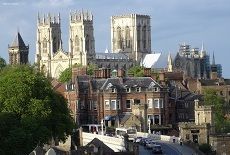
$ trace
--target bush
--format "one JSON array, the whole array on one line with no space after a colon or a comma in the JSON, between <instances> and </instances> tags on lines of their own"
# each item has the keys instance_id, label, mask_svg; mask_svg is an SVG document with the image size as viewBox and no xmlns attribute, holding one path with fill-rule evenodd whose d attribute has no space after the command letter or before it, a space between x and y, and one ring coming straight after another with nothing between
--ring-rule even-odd
<instances>
[{"instance_id":1,"label":"bush","mask_svg":"<svg viewBox=\"0 0 230 155\"><path fill-rule=\"evenodd\" d=\"M213 152L212 151L212 149L210 145L205 143L200 145L199 146L199 150L206 154L209 153Z\"/></svg>"}]
</instances>

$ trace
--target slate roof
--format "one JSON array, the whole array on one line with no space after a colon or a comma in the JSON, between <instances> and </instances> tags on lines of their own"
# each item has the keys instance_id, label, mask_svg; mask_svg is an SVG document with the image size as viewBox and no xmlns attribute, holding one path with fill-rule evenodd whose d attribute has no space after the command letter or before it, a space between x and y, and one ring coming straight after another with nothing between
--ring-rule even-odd
<instances>
[{"instance_id":1,"label":"slate roof","mask_svg":"<svg viewBox=\"0 0 230 155\"><path fill-rule=\"evenodd\" d=\"M96 59L129 59L129 58L126 54L122 53L96 53Z\"/></svg>"},{"instance_id":2,"label":"slate roof","mask_svg":"<svg viewBox=\"0 0 230 155\"><path fill-rule=\"evenodd\" d=\"M93 145L98 148L101 147L99 148L103 150L103 152L108 152L106 153L110 152L114 152L113 149L112 149L105 144L97 138L95 138L84 147L88 147L92 145Z\"/></svg>"},{"instance_id":3,"label":"slate roof","mask_svg":"<svg viewBox=\"0 0 230 155\"><path fill-rule=\"evenodd\" d=\"M12 43L10 47L26 47L26 46L19 32L16 34L16 36Z\"/></svg>"},{"instance_id":4,"label":"slate roof","mask_svg":"<svg viewBox=\"0 0 230 155\"><path fill-rule=\"evenodd\" d=\"M156 87L160 87L161 89L161 86L155 81L150 77L126 77L128 78L124 78L123 81L124 85L126 85L128 87L137 87L148 88L151 83L154 82L154 83Z\"/></svg>"},{"instance_id":5,"label":"slate roof","mask_svg":"<svg viewBox=\"0 0 230 155\"><path fill-rule=\"evenodd\" d=\"M84 76L78 76L77 79L79 92L87 92L89 88L89 77L86 75L82 75Z\"/></svg>"},{"instance_id":6,"label":"slate roof","mask_svg":"<svg viewBox=\"0 0 230 155\"><path fill-rule=\"evenodd\" d=\"M214 86L219 84L220 85L230 85L230 79L221 79L211 80L213 79L208 80L200 79L199 82L200 82L202 86Z\"/></svg>"},{"instance_id":7,"label":"slate roof","mask_svg":"<svg viewBox=\"0 0 230 155\"><path fill-rule=\"evenodd\" d=\"M39 146L38 146L28 155L45 155L45 150Z\"/></svg>"}]
</instances>

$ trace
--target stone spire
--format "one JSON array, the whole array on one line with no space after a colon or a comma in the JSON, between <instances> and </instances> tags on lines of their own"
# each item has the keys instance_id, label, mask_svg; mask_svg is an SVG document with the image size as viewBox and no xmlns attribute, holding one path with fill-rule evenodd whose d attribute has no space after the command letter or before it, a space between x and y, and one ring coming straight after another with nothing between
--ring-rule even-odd
<instances>
[{"instance_id":1,"label":"stone spire","mask_svg":"<svg viewBox=\"0 0 230 155\"><path fill-rule=\"evenodd\" d=\"M213 54L212 65L215 65L215 60L214 51Z\"/></svg>"},{"instance_id":2,"label":"stone spire","mask_svg":"<svg viewBox=\"0 0 230 155\"><path fill-rule=\"evenodd\" d=\"M170 53L169 52L168 59L168 72L172 72L173 70L173 68L172 65L173 67L172 62L172 58Z\"/></svg>"}]
</instances>

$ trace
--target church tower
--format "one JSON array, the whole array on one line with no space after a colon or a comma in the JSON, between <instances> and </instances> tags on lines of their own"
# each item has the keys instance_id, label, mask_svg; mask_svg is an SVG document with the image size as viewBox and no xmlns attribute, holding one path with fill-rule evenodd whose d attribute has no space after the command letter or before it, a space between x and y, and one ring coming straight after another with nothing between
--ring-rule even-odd
<instances>
[{"instance_id":1,"label":"church tower","mask_svg":"<svg viewBox=\"0 0 230 155\"><path fill-rule=\"evenodd\" d=\"M81 10L83 11L70 12L70 19L69 38L69 51L71 56L72 64L80 64L84 66L88 65L88 64L94 60L95 54L95 44L94 35L93 20L93 16L90 12Z\"/></svg>"},{"instance_id":2,"label":"church tower","mask_svg":"<svg viewBox=\"0 0 230 155\"><path fill-rule=\"evenodd\" d=\"M17 64L24 64L28 63L29 46L30 45L26 46L19 32L17 32L16 36L11 45L8 45L9 59L9 63L10 65Z\"/></svg>"},{"instance_id":3,"label":"church tower","mask_svg":"<svg viewBox=\"0 0 230 155\"><path fill-rule=\"evenodd\" d=\"M59 45L61 41L60 14L57 15L59 16L51 16L49 13L48 15L44 15L41 19L39 15L38 14L37 25L37 33L36 52L36 58L35 62L38 64L40 69L49 76L51 75L51 59L55 54L58 50L60 45Z\"/></svg>"},{"instance_id":4,"label":"church tower","mask_svg":"<svg viewBox=\"0 0 230 155\"><path fill-rule=\"evenodd\" d=\"M117 53L123 53L127 54L130 58L139 62L143 59L145 55L151 53L151 33L150 16L146 15L130 14L129 15L113 16L111 18L111 40L112 52Z\"/></svg>"}]
</instances>

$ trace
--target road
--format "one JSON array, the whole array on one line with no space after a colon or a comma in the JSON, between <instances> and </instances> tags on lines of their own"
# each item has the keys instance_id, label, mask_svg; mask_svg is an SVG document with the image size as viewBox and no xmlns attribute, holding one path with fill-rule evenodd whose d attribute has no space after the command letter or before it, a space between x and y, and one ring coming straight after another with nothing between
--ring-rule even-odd
<instances>
[{"instance_id":1,"label":"road","mask_svg":"<svg viewBox=\"0 0 230 155\"><path fill-rule=\"evenodd\" d=\"M164 155L195 155L195 152L191 149L186 146L183 145L181 146L178 144L167 142L163 142L161 141L156 143L159 144L162 146L163 154ZM142 145L139 145L139 154L142 155L153 155L153 153L149 150L145 149Z\"/></svg>"}]
</instances>

